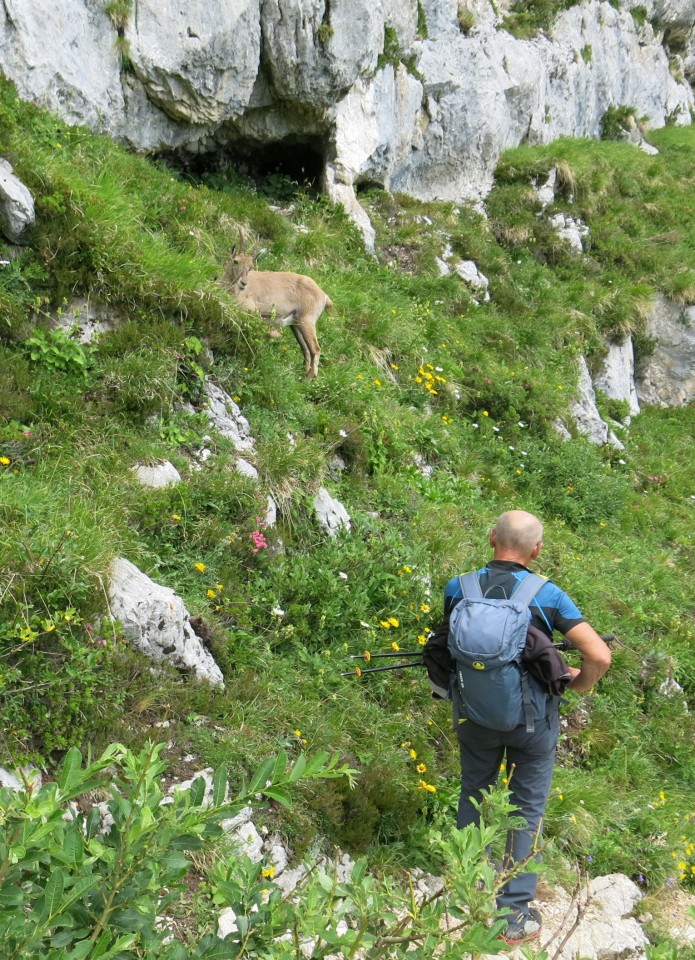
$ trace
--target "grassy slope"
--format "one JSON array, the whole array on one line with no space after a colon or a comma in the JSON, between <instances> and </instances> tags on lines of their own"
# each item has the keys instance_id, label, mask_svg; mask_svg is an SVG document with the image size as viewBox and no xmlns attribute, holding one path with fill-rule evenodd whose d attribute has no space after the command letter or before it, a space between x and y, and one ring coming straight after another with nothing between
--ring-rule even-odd
<instances>
[{"instance_id":1,"label":"grassy slope","mask_svg":"<svg viewBox=\"0 0 695 960\"><path fill-rule=\"evenodd\" d=\"M37 199L37 225L29 245L1 274L0 392L0 641L3 647L3 751L8 759L29 750L49 760L72 742L144 739L163 718L176 721L176 754L193 751L207 763L230 759L241 773L280 743L338 749L364 772L357 792L333 782L308 790L284 827L298 851L318 833L391 862L424 858L422 824L448 811L456 792L456 760L447 708L433 706L416 671L359 683L339 678L351 652L413 648L436 618L445 579L485 557L486 530L499 512L513 505L536 511L547 521L541 571L569 589L596 628L619 634L614 666L597 694L568 706L570 718L546 826L560 850L602 872L621 869L655 889L695 867L681 837L692 837L693 719L658 688L671 675L695 704L692 601L693 409L645 412L632 423L626 455L597 450L578 438L562 444L550 424L569 409L580 351L597 360L606 336L633 331L641 351L645 301L656 290L690 303L695 295L693 130L667 129L653 136L662 154L651 158L624 144L562 141L540 150L513 150L501 164L487 222L465 210L376 193L363 197L378 230L380 260L370 260L343 214L298 189L284 213L270 208L268 196L228 174L195 184L20 102L3 86L0 128L6 154ZM88 633L83 621L105 608L103 579L113 555L124 555L183 595L191 611L204 617L229 684L225 696L172 676L155 678L107 632ZM240 315L215 283L239 224L259 236L266 250L262 266L312 273L337 306L319 325L324 358L318 382L306 385L294 340L270 341L257 321ZM205 417L177 412L178 400L199 401L201 355L194 337L207 339L216 358L210 373L238 399L257 439L256 461L264 486L281 504L281 523L267 534L272 549L253 554L250 538L263 502L253 484L228 469L234 451L219 437L207 442L215 454L200 473L188 468L208 429ZM84 353L42 334L31 349L26 338L76 294L107 302L125 321ZM564 187L556 208L582 215L591 228L591 250L579 260L545 226L528 183L557 164ZM474 259L490 280L491 302L477 307L456 277L440 278L434 260L443 244L442 229L459 256ZM320 533L311 518L311 495L324 481L349 508L354 532L334 543ZM133 462L170 458L185 474L180 487L144 494L129 476ZM435 470L426 481L413 463L416 452ZM331 480L330 463L337 452L348 468ZM422 779L437 786L436 795L418 787Z\"/></svg>"}]
</instances>

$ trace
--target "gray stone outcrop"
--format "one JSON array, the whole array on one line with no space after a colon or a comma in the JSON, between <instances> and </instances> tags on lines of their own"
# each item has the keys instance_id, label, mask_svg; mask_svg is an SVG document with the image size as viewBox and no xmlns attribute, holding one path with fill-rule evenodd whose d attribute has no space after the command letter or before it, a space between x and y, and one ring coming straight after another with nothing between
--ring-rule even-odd
<instances>
[{"instance_id":1,"label":"gray stone outcrop","mask_svg":"<svg viewBox=\"0 0 695 960\"><path fill-rule=\"evenodd\" d=\"M254 443L248 422L235 401L221 388L208 380L203 388L206 399L205 411L212 426L216 428L219 433L231 440L238 451L248 451L253 449Z\"/></svg>"},{"instance_id":2,"label":"gray stone outcrop","mask_svg":"<svg viewBox=\"0 0 695 960\"><path fill-rule=\"evenodd\" d=\"M21 242L23 233L35 223L35 214L33 196L29 190L14 173L11 164L4 159L0 159L0 230L7 240L13 243Z\"/></svg>"},{"instance_id":3,"label":"gray stone outcrop","mask_svg":"<svg viewBox=\"0 0 695 960\"><path fill-rule=\"evenodd\" d=\"M687 405L695 398L695 306L681 306L660 296L656 298L653 309L647 321L646 332L655 342L654 352L639 363L636 376L637 394L641 403L662 407Z\"/></svg>"},{"instance_id":4,"label":"gray stone outcrop","mask_svg":"<svg viewBox=\"0 0 695 960\"><path fill-rule=\"evenodd\" d=\"M597 407L595 393L590 373L585 359L580 356L579 372L578 395L576 400L572 407L572 412L578 431L592 443L599 445L608 444L619 449L623 449L623 445L610 428L601 417Z\"/></svg>"},{"instance_id":5,"label":"gray stone outcrop","mask_svg":"<svg viewBox=\"0 0 695 960\"><path fill-rule=\"evenodd\" d=\"M462 32L454 0L422 0L428 36L417 38L418 0L256 0L217 5L194 0L182 6L170 0L139 0L121 24L113 23L104 6L89 0L58 0L47 6L29 0L5 0L5 17L0 22L0 63L23 97L49 106L71 123L85 123L141 150L178 149L193 152L243 150L274 143L279 151L310 147L323 158L325 186L331 196L348 207L370 244L369 227L354 190L361 182L375 183L425 199L478 199L487 192L500 151L523 142L543 144L560 136L598 136L602 116L609 105L628 104L658 127L669 118L687 124L693 99L690 87L672 76L666 54L649 21L639 26L628 10L591 0L561 13L549 32L522 41L500 28L500 17L489 0L470 0L471 28ZM692 49L692 0L659 0L657 15L683 31L683 48ZM129 65L125 67L116 44L119 29Z\"/></svg>"},{"instance_id":6,"label":"gray stone outcrop","mask_svg":"<svg viewBox=\"0 0 695 960\"><path fill-rule=\"evenodd\" d=\"M601 368L594 378L594 387L603 391L608 398L625 401L629 404L629 415L633 416L639 413L640 409L635 382L635 374L634 351L631 337L628 336L617 342L608 343L607 353L602 363Z\"/></svg>"},{"instance_id":7,"label":"gray stone outcrop","mask_svg":"<svg viewBox=\"0 0 695 960\"><path fill-rule=\"evenodd\" d=\"M100 304L86 298L77 298L64 307L54 318L55 325L73 336L82 344L91 344L98 335L114 330L117 325L118 318L110 307Z\"/></svg>"},{"instance_id":8,"label":"gray stone outcrop","mask_svg":"<svg viewBox=\"0 0 695 960\"><path fill-rule=\"evenodd\" d=\"M116 558L111 567L108 592L111 615L120 622L124 635L135 649L157 663L168 662L177 668L186 670L215 686L224 686L222 674L215 660L194 631L189 614L181 598L171 589L156 583L125 558Z\"/></svg>"}]
</instances>

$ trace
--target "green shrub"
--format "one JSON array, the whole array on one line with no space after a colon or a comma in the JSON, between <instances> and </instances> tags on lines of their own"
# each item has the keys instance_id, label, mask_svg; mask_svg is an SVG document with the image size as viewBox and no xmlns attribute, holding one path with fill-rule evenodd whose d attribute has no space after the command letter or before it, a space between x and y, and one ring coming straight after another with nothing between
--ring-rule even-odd
<instances>
[{"instance_id":1,"label":"green shrub","mask_svg":"<svg viewBox=\"0 0 695 960\"><path fill-rule=\"evenodd\" d=\"M620 514L624 507L631 488L628 478L617 468L611 466L609 461L602 459L600 453L587 442L561 443L557 442L531 446L518 474L518 486L525 496L529 496L541 516L559 518L572 525L606 522Z\"/></svg>"},{"instance_id":2,"label":"green shrub","mask_svg":"<svg viewBox=\"0 0 695 960\"><path fill-rule=\"evenodd\" d=\"M601 132L600 135L602 140L623 140L628 129L630 120L634 121L636 114L635 108L627 105L622 105L618 106L609 106L601 119L600 128Z\"/></svg>"}]
</instances>

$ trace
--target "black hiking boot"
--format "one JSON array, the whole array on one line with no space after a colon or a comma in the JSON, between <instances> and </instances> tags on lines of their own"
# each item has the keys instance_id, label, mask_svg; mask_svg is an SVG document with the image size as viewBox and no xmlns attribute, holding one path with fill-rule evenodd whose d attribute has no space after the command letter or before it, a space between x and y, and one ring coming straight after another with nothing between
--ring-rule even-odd
<instances>
[{"instance_id":1,"label":"black hiking boot","mask_svg":"<svg viewBox=\"0 0 695 960\"><path fill-rule=\"evenodd\" d=\"M509 919L506 929L501 933L499 938L508 944L513 945L518 945L534 939L538 937L541 931L542 925L542 920L540 912L534 908L529 908L528 914L519 913Z\"/></svg>"}]
</instances>

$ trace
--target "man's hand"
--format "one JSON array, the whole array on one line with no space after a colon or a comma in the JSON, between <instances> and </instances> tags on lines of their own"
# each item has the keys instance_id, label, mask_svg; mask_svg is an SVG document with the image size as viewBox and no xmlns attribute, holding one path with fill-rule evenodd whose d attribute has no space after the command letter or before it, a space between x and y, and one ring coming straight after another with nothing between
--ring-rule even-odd
<instances>
[{"instance_id":1,"label":"man's hand","mask_svg":"<svg viewBox=\"0 0 695 960\"><path fill-rule=\"evenodd\" d=\"M573 677L567 687L581 693L588 692L608 669L611 662L611 652L607 645L588 623L583 622L570 629L566 635L571 644L579 650L582 656L582 666L580 670L570 667Z\"/></svg>"}]
</instances>

